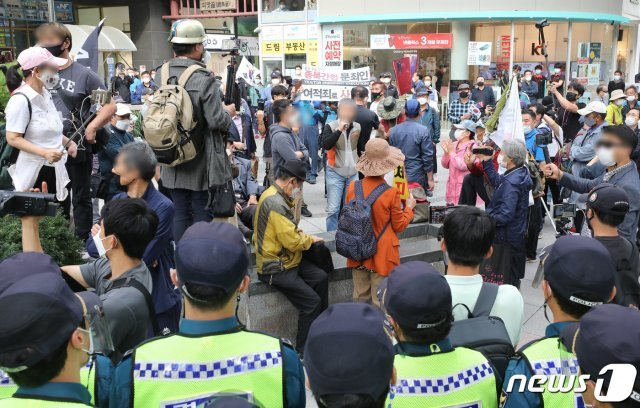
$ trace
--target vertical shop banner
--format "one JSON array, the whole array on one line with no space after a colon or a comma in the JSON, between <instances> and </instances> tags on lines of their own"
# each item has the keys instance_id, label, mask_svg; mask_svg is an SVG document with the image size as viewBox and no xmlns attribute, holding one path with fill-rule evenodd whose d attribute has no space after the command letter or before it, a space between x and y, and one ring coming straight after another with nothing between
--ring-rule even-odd
<instances>
[{"instance_id":1,"label":"vertical shop banner","mask_svg":"<svg viewBox=\"0 0 640 408\"><path fill-rule=\"evenodd\" d=\"M393 67L396 79L398 89L400 96L411 92L412 84L411 62L409 57L405 57L393 61Z\"/></svg>"},{"instance_id":2,"label":"vertical shop banner","mask_svg":"<svg viewBox=\"0 0 640 408\"><path fill-rule=\"evenodd\" d=\"M468 44L468 59L467 64L471 66L479 65L483 65L489 66L491 62L491 42L476 42L470 41Z\"/></svg>"},{"instance_id":3,"label":"vertical shop banner","mask_svg":"<svg viewBox=\"0 0 640 408\"><path fill-rule=\"evenodd\" d=\"M496 52L497 50L496 60L497 64L496 65L498 70L510 70L509 63L511 55L511 35L501 35L497 41Z\"/></svg>"},{"instance_id":4,"label":"vertical shop banner","mask_svg":"<svg viewBox=\"0 0 640 408\"><path fill-rule=\"evenodd\" d=\"M318 67L319 62L318 45L318 39L309 39L307 42L307 64L313 67Z\"/></svg>"},{"instance_id":5,"label":"vertical shop banner","mask_svg":"<svg viewBox=\"0 0 640 408\"><path fill-rule=\"evenodd\" d=\"M367 67L349 70L342 70L338 71L330 69L322 69L306 64L303 65L302 80L302 93L301 100L308 100L337 101L341 99L351 97L351 90L355 85L368 86L370 79L370 68Z\"/></svg>"},{"instance_id":6,"label":"vertical shop banner","mask_svg":"<svg viewBox=\"0 0 640 408\"><path fill-rule=\"evenodd\" d=\"M322 68L329 70L342 70L343 64L343 29L342 25L327 25L322 27L321 54L322 52Z\"/></svg>"}]
</instances>

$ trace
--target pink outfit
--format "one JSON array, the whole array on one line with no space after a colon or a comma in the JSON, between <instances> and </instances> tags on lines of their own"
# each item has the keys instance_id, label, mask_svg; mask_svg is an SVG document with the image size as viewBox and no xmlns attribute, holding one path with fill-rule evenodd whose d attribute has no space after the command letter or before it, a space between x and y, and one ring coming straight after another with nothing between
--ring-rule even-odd
<instances>
[{"instance_id":1,"label":"pink outfit","mask_svg":"<svg viewBox=\"0 0 640 408\"><path fill-rule=\"evenodd\" d=\"M462 143L456 141L453 145L453 152L449 153L445 153L441 160L441 165L445 168L449 169L449 175L446 188L446 200L447 204L458 204L464 177L471 172L469 171L464 161L464 156L466 152L467 146L472 145L476 142L472 140Z\"/></svg>"}]
</instances>

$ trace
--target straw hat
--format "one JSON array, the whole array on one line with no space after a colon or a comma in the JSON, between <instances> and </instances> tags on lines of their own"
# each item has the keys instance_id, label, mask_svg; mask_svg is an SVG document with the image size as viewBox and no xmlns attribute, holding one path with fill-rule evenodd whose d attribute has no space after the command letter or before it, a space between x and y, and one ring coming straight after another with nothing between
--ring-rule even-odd
<instances>
[{"instance_id":1,"label":"straw hat","mask_svg":"<svg viewBox=\"0 0 640 408\"><path fill-rule=\"evenodd\" d=\"M402 112L405 106L406 101L404 98L396 99L390 96L386 96L383 100L377 107L377 113L380 118L388 120L397 118Z\"/></svg>"},{"instance_id":2,"label":"straw hat","mask_svg":"<svg viewBox=\"0 0 640 408\"><path fill-rule=\"evenodd\" d=\"M357 170L367 176L373 177L384 175L393 170L398 166L404 163L405 157L399 149L390 146L386 140L379 138L375 138L368 141L365 147L365 151L361 156L356 166Z\"/></svg>"}]
</instances>

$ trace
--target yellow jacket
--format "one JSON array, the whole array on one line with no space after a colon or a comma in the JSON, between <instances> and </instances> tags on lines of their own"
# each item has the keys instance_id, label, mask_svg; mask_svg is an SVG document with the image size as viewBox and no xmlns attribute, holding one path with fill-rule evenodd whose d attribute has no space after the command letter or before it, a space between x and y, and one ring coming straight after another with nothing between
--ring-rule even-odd
<instances>
[{"instance_id":1,"label":"yellow jacket","mask_svg":"<svg viewBox=\"0 0 640 408\"><path fill-rule=\"evenodd\" d=\"M294 203L277 185L273 185L262 193L254 219L254 234L253 239L256 250L256 261L258 273L271 274L277 273L297 267L300 263L302 258L302 252L309 249L313 242L311 236L299 230L295 218Z\"/></svg>"},{"instance_id":2,"label":"yellow jacket","mask_svg":"<svg viewBox=\"0 0 640 408\"><path fill-rule=\"evenodd\" d=\"M622 110L624 105L618 106L613 102L609 103L606 109L606 116L605 120L608 124L613 125L617 125L624 124L624 119L622 115Z\"/></svg>"}]
</instances>

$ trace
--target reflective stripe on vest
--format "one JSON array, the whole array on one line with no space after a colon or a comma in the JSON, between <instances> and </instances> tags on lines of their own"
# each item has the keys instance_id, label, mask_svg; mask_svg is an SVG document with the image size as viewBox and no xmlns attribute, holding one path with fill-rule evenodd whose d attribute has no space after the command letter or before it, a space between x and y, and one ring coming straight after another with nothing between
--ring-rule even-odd
<instances>
[{"instance_id":1,"label":"reflective stripe on vest","mask_svg":"<svg viewBox=\"0 0 640 408\"><path fill-rule=\"evenodd\" d=\"M566 349L558 337L544 338L531 344L519 352L526 357L526 359L532 372L537 375L553 376L542 385L544 391L541 395L542 402L544 407L583 407L584 404L580 393L574 393L572 389L578 385L579 366L576 357ZM568 392L551 392L548 388L550 383L555 389L568 389ZM562 379L554 376L565 375Z\"/></svg>"},{"instance_id":2,"label":"reflective stripe on vest","mask_svg":"<svg viewBox=\"0 0 640 408\"><path fill-rule=\"evenodd\" d=\"M282 357L282 345L278 339L258 333L240 331L234 333L189 337L178 334L149 341L136 348L132 357L133 375L133 397L132 406L137 407L156 407L193 406L206 402L210 396L220 393L239 393L252 396L255 401L265 407L278 407L285 406L284 385L284 365Z\"/></svg>"},{"instance_id":3,"label":"reflective stripe on vest","mask_svg":"<svg viewBox=\"0 0 640 408\"><path fill-rule=\"evenodd\" d=\"M397 371L398 379L397 385L392 388L390 395L392 407L397 407L456 406L492 408L497 407L496 382L493 368L487 360L481 353L463 347L459 347L450 352L418 357L414 357L403 355L396 355L394 365Z\"/></svg>"}]
</instances>

